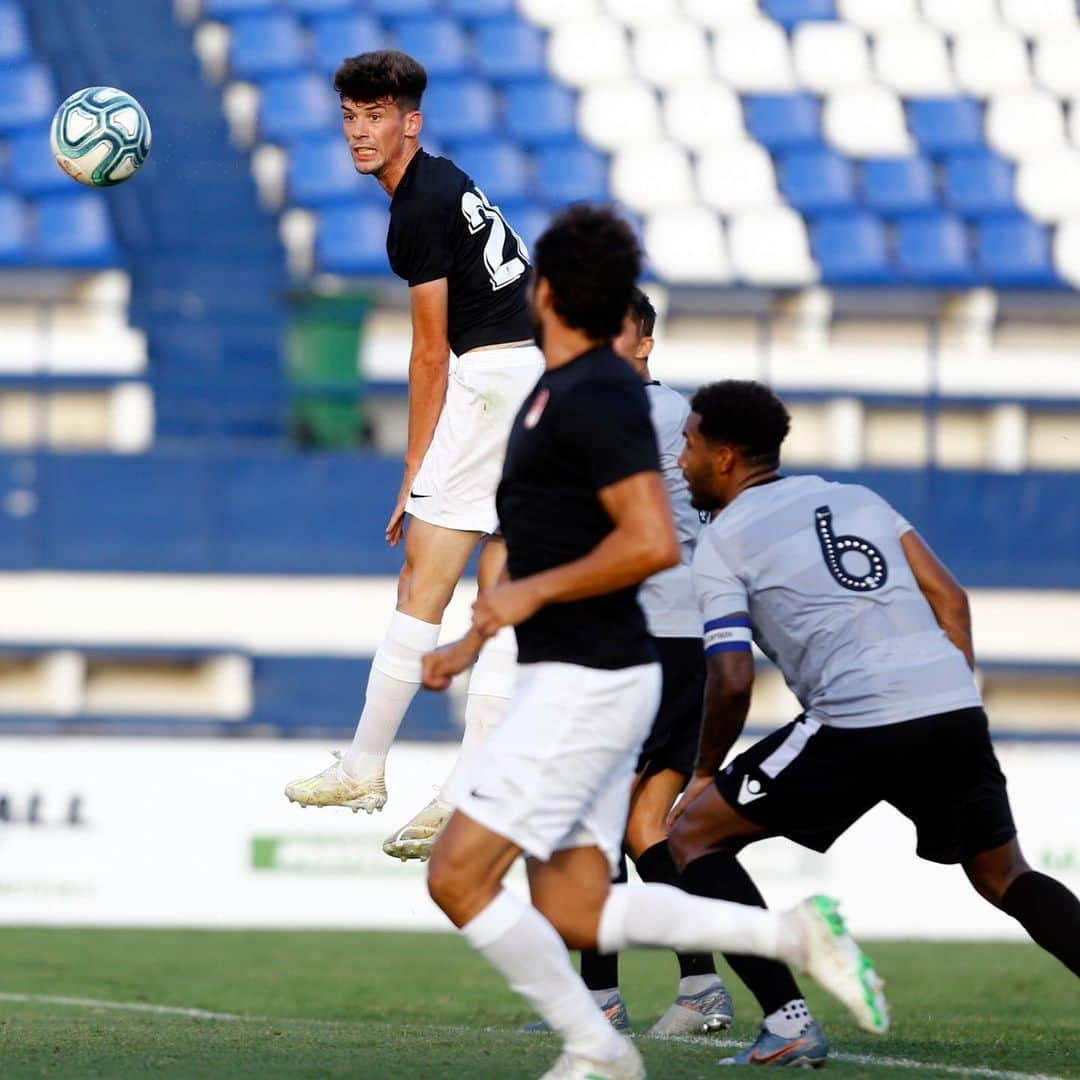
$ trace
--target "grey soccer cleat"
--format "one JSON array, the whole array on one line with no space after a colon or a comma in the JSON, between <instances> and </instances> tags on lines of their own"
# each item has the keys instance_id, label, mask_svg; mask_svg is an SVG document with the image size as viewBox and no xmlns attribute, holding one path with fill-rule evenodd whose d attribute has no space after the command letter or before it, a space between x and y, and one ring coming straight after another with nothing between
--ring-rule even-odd
<instances>
[{"instance_id":1,"label":"grey soccer cleat","mask_svg":"<svg viewBox=\"0 0 1080 1080\"><path fill-rule=\"evenodd\" d=\"M719 1065L748 1065L786 1067L818 1068L825 1064L828 1052L828 1043L824 1033L816 1021L811 1021L809 1026L799 1037L785 1038L769 1032L763 1024L759 1035L753 1044L745 1048L736 1056L719 1060Z\"/></svg>"},{"instance_id":2,"label":"grey soccer cleat","mask_svg":"<svg viewBox=\"0 0 1080 1080\"><path fill-rule=\"evenodd\" d=\"M382 849L388 856L399 859L403 862L413 859L427 862L430 857L433 847L453 812L453 807L436 797L418 812L412 819L383 842Z\"/></svg>"},{"instance_id":3,"label":"grey soccer cleat","mask_svg":"<svg viewBox=\"0 0 1080 1080\"><path fill-rule=\"evenodd\" d=\"M714 983L695 995L679 995L676 1000L654 1024L644 1033L649 1036L667 1037L679 1035L716 1033L725 1030L731 1026L734 1016L734 1009L731 997L723 981L718 976Z\"/></svg>"},{"instance_id":4,"label":"grey soccer cleat","mask_svg":"<svg viewBox=\"0 0 1080 1080\"><path fill-rule=\"evenodd\" d=\"M629 1031L630 1026L630 1020L627 1009L618 992L616 992L600 1007L614 1029L621 1032ZM550 1033L551 1029L546 1021L541 1020L524 1026L521 1030L530 1033Z\"/></svg>"}]
</instances>

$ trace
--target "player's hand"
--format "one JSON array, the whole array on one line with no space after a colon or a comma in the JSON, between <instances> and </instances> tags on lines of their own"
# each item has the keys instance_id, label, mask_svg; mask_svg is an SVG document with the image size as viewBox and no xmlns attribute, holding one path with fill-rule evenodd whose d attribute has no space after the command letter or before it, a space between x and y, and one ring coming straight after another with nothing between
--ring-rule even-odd
<instances>
[{"instance_id":1,"label":"player's hand","mask_svg":"<svg viewBox=\"0 0 1080 1080\"><path fill-rule=\"evenodd\" d=\"M537 589L529 578L507 582L481 593L473 605L473 627L485 638L492 636L504 626L516 626L530 617L542 606L542 600Z\"/></svg>"},{"instance_id":2,"label":"player's hand","mask_svg":"<svg viewBox=\"0 0 1080 1080\"><path fill-rule=\"evenodd\" d=\"M666 826L670 829L699 795L710 787L714 781L712 775L700 775L695 773L681 797L669 813Z\"/></svg>"},{"instance_id":3,"label":"player's hand","mask_svg":"<svg viewBox=\"0 0 1080 1080\"><path fill-rule=\"evenodd\" d=\"M464 638L425 654L422 659L422 685L427 689L441 691L448 688L453 677L467 670L477 659L482 642L473 632Z\"/></svg>"},{"instance_id":4,"label":"player's hand","mask_svg":"<svg viewBox=\"0 0 1080 1080\"><path fill-rule=\"evenodd\" d=\"M391 547L396 546L403 537L405 520L405 508L415 476L415 471L407 469L405 473L396 504L387 524L385 532L385 538Z\"/></svg>"}]
</instances>

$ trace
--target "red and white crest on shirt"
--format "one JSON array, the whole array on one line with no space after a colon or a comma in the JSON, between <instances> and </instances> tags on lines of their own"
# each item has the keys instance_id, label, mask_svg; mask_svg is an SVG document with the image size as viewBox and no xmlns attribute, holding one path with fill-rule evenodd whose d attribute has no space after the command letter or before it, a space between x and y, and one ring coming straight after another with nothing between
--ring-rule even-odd
<instances>
[{"instance_id":1,"label":"red and white crest on shirt","mask_svg":"<svg viewBox=\"0 0 1080 1080\"><path fill-rule=\"evenodd\" d=\"M536 427L540 420L550 396L549 390L543 387L540 391L526 415L523 422L525 429L531 430Z\"/></svg>"}]
</instances>

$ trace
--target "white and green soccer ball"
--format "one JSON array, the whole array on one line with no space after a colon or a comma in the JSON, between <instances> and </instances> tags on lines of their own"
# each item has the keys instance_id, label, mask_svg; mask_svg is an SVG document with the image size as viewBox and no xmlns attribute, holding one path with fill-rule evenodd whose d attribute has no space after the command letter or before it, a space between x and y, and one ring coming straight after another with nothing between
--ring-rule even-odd
<instances>
[{"instance_id":1,"label":"white and green soccer ball","mask_svg":"<svg viewBox=\"0 0 1080 1080\"><path fill-rule=\"evenodd\" d=\"M59 166L78 182L91 187L109 187L129 179L145 162L151 146L151 127L145 111L134 97L117 88L97 86L85 88L74 93L61 104L53 118L50 135L51 149Z\"/></svg>"}]
</instances>

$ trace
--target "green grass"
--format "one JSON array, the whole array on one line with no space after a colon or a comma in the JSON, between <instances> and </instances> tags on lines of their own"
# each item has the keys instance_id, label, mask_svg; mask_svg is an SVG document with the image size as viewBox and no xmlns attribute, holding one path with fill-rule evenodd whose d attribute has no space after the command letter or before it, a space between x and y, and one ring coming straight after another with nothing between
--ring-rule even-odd
<instances>
[{"instance_id":1,"label":"green grass","mask_svg":"<svg viewBox=\"0 0 1080 1080\"><path fill-rule=\"evenodd\" d=\"M0 1077L260 1077L467 1078L474 1080L538 1077L557 1053L553 1038L521 1035L514 1029L531 1018L527 1009L456 936L435 934L158 931L150 930L0 929L0 992L153 1003L241 1014L247 1019L223 1021L40 1003L0 1003ZM857 1032L838 1007L809 986L811 1006L830 1032L834 1052L896 1058L954 1066L1080 1077L1080 982L1032 945L878 943L871 951L889 983L895 1022L894 1033L881 1040ZM635 953L623 959L623 990L637 1029L647 1026L671 1000L676 972L671 956ZM712 1077L724 1047L641 1041L653 1079ZM838 1076L953 1076L939 1069L888 1068L833 1059L828 1073ZM733 1037L751 1039L758 1019L753 1002L733 978L738 1014Z\"/></svg>"}]
</instances>

